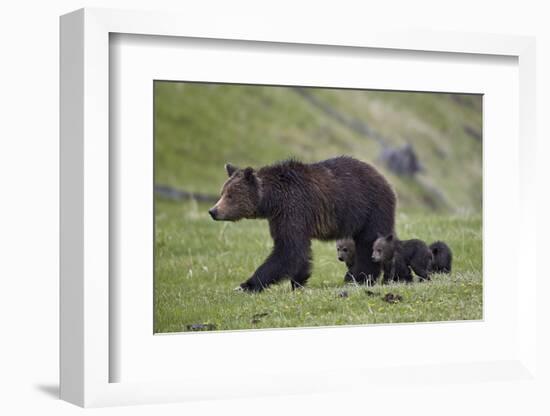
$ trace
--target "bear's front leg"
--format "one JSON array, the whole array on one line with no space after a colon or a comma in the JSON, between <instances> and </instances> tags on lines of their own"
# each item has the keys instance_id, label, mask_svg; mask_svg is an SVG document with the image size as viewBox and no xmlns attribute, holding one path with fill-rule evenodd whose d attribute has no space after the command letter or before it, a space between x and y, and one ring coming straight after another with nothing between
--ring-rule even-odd
<instances>
[{"instance_id":1,"label":"bear's front leg","mask_svg":"<svg viewBox=\"0 0 550 416\"><path fill-rule=\"evenodd\" d=\"M383 283L389 283L394 280L395 280L395 271L394 262L392 259L392 261L384 263L383 268Z\"/></svg>"},{"instance_id":2,"label":"bear's front leg","mask_svg":"<svg viewBox=\"0 0 550 416\"><path fill-rule=\"evenodd\" d=\"M290 242L286 241L276 242L272 252L265 261L246 282L244 282L239 286L243 291L259 292L273 284L287 277L291 279L293 289L299 287L304 286L310 274L310 242L305 240Z\"/></svg>"},{"instance_id":3,"label":"bear's front leg","mask_svg":"<svg viewBox=\"0 0 550 416\"><path fill-rule=\"evenodd\" d=\"M356 283L356 281L352 273L351 269L349 269L346 273L344 277L344 282L347 283Z\"/></svg>"},{"instance_id":4,"label":"bear's front leg","mask_svg":"<svg viewBox=\"0 0 550 416\"><path fill-rule=\"evenodd\" d=\"M302 264L301 269L296 273L290 275L291 282L291 286L292 290L300 289L304 287L311 274L311 260L310 255L307 260L301 262Z\"/></svg>"},{"instance_id":5,"label":"bear's front leg","mask_svg":"<svg viewBox=\"0 0 550 416\"><path fill-rule=\"evenodd\" d=\"M240 284L240 289L251 292L260 292L279 280L283 277L283 267L278 262L277 258L271 254L265 261L254 273L248 280Z\"/></svg>"}]
</instances>

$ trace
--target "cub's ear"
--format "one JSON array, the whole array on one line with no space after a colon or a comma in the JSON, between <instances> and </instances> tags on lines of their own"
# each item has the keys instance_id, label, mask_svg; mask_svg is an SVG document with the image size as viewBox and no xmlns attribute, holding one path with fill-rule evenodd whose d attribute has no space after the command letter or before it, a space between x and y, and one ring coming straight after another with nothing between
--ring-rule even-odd
<instances>
[{"instance_id":1,"label":"cub's ear","mask_svg":"<svg viewBox=\"0 0 550 416\"><path fill-rule=\"evenodd\" d=\"M249 167L248 166L245 170L244 168L244 179L250 182L254 182L256 178L255 177L255 172L253 168Z\"/></svg>"},{"instance_id":2,"label":"cub's ear","mask_svg":"<svg viewBox=\"0 0 550 416\"><path fill-rule=\"evenodd\" d=\"M234 172L238 170L238 167L235 166L229 163L226 163L225 165L225 169L229 177L231 177L232 176Z\"/></svg>"},{"instance_id":3,"label":"cub's ear","mask_svg":"<svg viewBox=\"0 0 550 416\"><path fill-rule=\"evenodd\" d=\"M385 237L382 233L378 232L377 233L377 238L385 238Z\"/></svg>"},{"instance_id":4,"label":"cub's ear","mask_svg":"<svg viewBox=\"0 0 550 416\"><path fill-rule=\"evenodd\" d=\"M385 237L386 241L390 242L393 241L394 237L392 232L391 234L390 234Z\"/></svg>"}]
</instances>

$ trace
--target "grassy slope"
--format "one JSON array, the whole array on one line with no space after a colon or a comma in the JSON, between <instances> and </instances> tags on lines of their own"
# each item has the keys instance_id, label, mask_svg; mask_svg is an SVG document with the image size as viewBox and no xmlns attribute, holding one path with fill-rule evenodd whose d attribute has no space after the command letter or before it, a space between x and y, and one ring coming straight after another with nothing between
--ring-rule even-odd
<instances>
[{"instance_id":1,"label":"grassy slope","mask_svg":"<svg viewBox=\"0 0 550 416\"><path fill-rule=\"evenodd\" d=\"M155 182L193 191L217 194L225 178L223 164L228 161L243 165L259 166L294 155L307 162L347 153L377 165L389 179L398 193L398 230L402 238L444 239L455 251L454 273L450 276L437 276L432 283L374 287L375 296L367 296L364 289L347 288L348 298L339 298L345 267L336 260L333 244L314 242L314 272L306 291L291 293L287 282L258 296L235 293L231 290L249 276L270 251L271 243L265 221L244 221L234 224L212 222L206 215L207 207L194 202L178 203L156 200L156 225L155 324L157 332L184 331L187 324L212 323L219 329L254 328L469 319L480 319L482 310L481 241L481 143L463 132L465 125L481 129L480 97L460 96L471 105L462 105L445 94L392 93L358 91L316 90L312 93L347 116L366 121L392 144L398 146L410 141L415 147L425 168L421 181L438 186L449 203L448 209L434 215L426 206L421 185L416 182L396 177L377 164L380 148L378 144L331 119L290 89L283 88L157 83L155 91L156 115ZM389 291L403 295L403 302L389 305L380 298ZM269 313L254 323L254 314Z\"/></svg>"},{"instance_id":2,"label":"grassy slope","mask_svg":"<svg viewBox=\"0 0 550 416\"><path fill-rule=\"evenodd\" d=\"M260 166L295 155L305 161L315 161L340 154L348 154L377 165L388 177L397 191L401 210L422 210L426 208L421 189L416 183L396 177L386 170L377 161L381 149L376 142L359 134L331 119L289 88L156 82L155 92L156 117L155 182L195 191L217 194L225 178L223 166L226 161L242 165ZM343 113L364 121L385 136L392 145L399 146L407 142L413 144L425 169L422 180L439 187L449 204L449 212L480 212L482 179L481 143L463 132L466 125L481 129L481 98L476 96L462 96L464 100L472 101L472 107L461 105L446 94L430 94L368 91L346 91L315 89L313 93Z\"/></svg>"}]
</instances>

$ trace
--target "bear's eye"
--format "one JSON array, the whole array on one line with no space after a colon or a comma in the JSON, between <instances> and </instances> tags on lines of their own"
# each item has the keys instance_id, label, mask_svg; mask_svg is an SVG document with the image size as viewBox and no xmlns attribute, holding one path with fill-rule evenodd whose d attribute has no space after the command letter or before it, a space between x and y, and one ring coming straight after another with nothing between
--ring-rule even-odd
<instances>
[{"instance_id":1,"label":"bear's eye","mask_svg":"<svg viewBox=\"0 0 550 416\"><path fill-rule=\"evenodd\" d=\"M229 195L228 193L227 198L231 200L232 199L232 195L230 193Z\"/></svg>"},{"instance_id":2,"label":"bear's eye","mask_svg":"<svg viewBox=\"0 0 550 416\"><path fill-rule=\"evenodd\" d=\"M346 252L349 250L347 248L343 248L342 251Z\"/></svg>"}]
</instances>

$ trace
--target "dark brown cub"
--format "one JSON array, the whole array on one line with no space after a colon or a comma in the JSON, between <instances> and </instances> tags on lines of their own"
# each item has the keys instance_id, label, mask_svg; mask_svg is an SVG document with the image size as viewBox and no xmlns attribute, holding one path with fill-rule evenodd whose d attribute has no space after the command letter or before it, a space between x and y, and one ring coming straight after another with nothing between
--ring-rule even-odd
<instances>
[{"instance_id":1,"label":"dark brown cub","mask_svg":"<svg viewBox=\"0 0 550 416\"><path fill-rule=\"evenodd\" d=\"M433 261L431 271L437 273L450 273L452 268L452 260L453 256L450 248L445 242L441 241L437 241L432 243L429 247L433 255Z\"/></svg>"},{"instance_id":2,"label":"dark brown cub","mask_svg":"<svg viewBox=\"0 0 550 416\"><path fill-rule=\"evenodd\" d=\"M374 262L381 263L384 271L384 282L395 281L404 281L409 283L413 281L412 269L421 281L430 279L429 274L433 257L432 253L424 242L418 239L404 240L400 240L392 234L384 236L379 236L374 243L372 257Z\"/></svg>"},{"instance_id":3,"label":"dark brown cub","mask_svg":"<svg viewBox=\"0 0 550 416\"><path fill-rule=\"evenodd\" d=\"M350 239L341 239L336 241L337 257L339 261L345 262L348 269L344 277L344 281L349 283L355 280L352 274L353 267L355 262L355 244L354 240Z\"/></svg>"}]
</instances>

